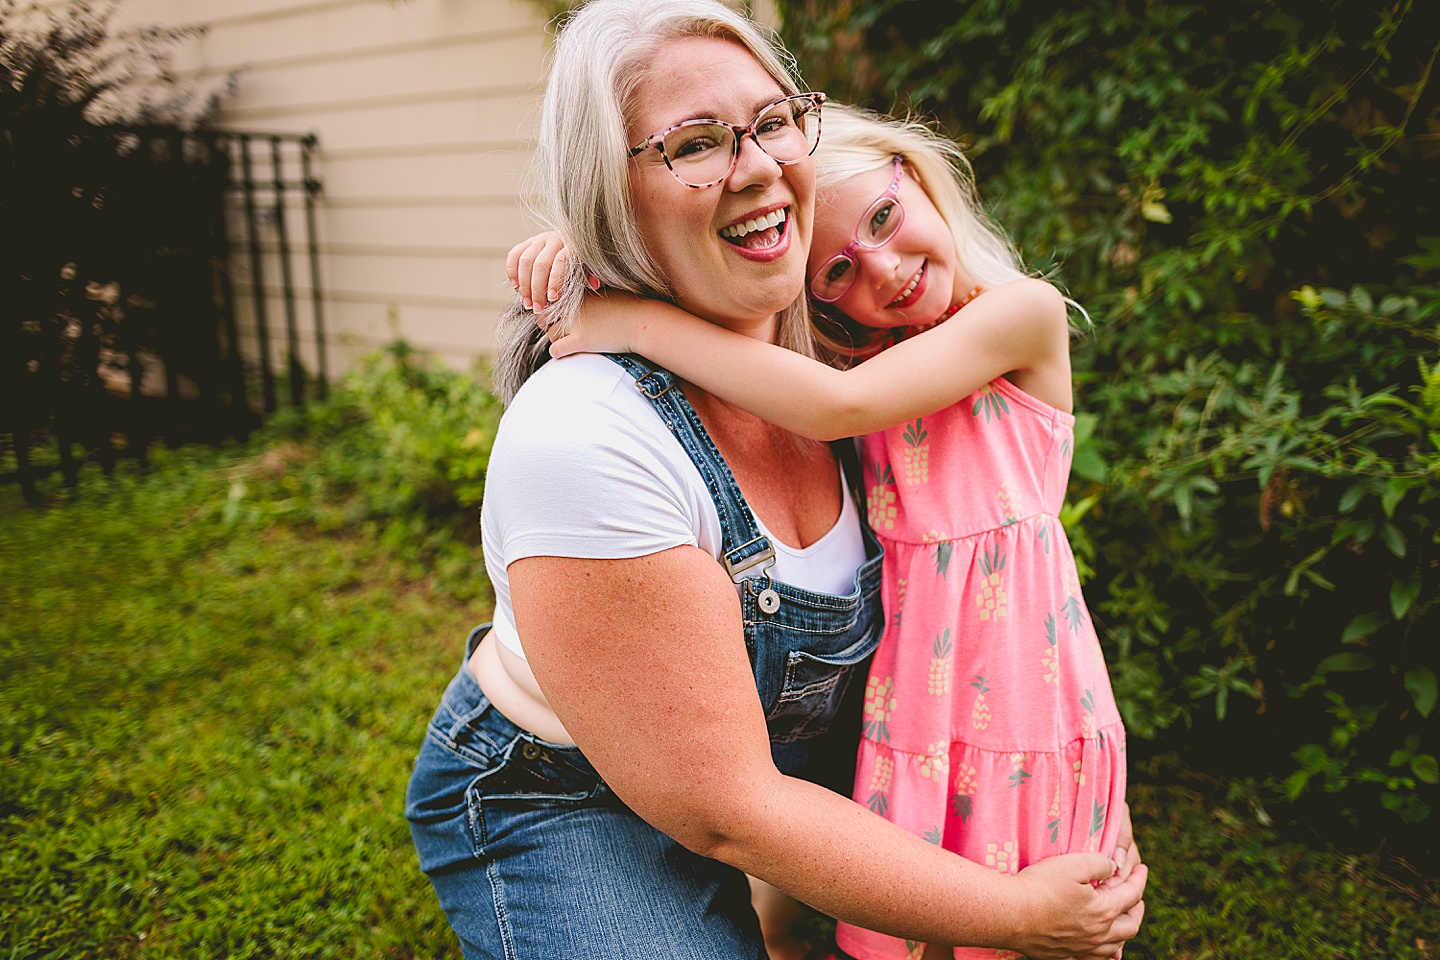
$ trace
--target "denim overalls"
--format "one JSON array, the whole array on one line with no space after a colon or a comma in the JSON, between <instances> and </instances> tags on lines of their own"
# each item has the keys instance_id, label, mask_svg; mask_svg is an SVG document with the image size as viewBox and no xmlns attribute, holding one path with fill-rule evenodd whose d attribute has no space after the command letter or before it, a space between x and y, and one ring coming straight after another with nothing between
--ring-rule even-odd
<instances>
[{"instance_id":1,"label":"denim overalls","mask_svg":"<svg viewBox=\"0 0 1440 960\"><path fill-rule=\"evenodd\" d=\"M744 875L730 866L696 855L634 815L612 792L577 748L543 741L514 725L491 706L465 664L488 624L471 631L462 665L431 721L407 790L406 811L422 868L429 876L467 958L625 960L754 960L765 955ZM739 585L745 636L778 770L850 794L865 672L882 630L879 598L881 549L867 527L863 531L868 559L856 573L856 591L846 598L814 593L763 576L741 579L773 563L773 548L760 532L732 474L672 375L629 356L612 358L629 372L700 471L719 514L724 565ZM848 481L860 482L852 446L842 443Z\"/></svg>"}]
</instances>

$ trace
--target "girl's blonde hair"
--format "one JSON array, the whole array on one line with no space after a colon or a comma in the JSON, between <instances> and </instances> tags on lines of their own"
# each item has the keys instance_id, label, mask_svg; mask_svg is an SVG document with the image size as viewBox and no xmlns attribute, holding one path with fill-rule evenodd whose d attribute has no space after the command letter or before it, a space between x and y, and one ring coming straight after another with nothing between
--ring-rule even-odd
<instances>
[{"instance_id":1,"label":"girl's blonde hair","mask_svg":"<svg viewBox=\"0 0 1440 960\"><path fill-rule=\"evenodd\" d=\"M821 141L815 155L817 193L862 174L891 166L896 155L904 159L906 174L916 179L947 224L954 242L958 265L982 290L1028 276L1019 254L1000 227L985 213L976 194L973 169L958 144L924 124L911 120L896 120L864 109L832 103L825 106ZM827 360L840 366L872 351L886 331L859 324L828 304L812 304L818 341Z\"/></svg>"},{"instance_id":2,"label":"girl's blonde hair","mask_svg":"<svg viewBox=\"0 0 1440 960\"><path fill-rule=\"evenodd\" d=\"M562 330L568 328L584 295L586 271L597 275L605 286L644 296L673 300L670 285L646 250L636 223L630 192L625 113L654 53L668 41L688 37L719 38L737 43L747 49L787 95L802 91L794 61L772 32L715 0L590 0L567 20L555 42L527 193L531 212L541 224L565 237L571 256L560 299L549 308ZM517 299L501 318L495 381L496 391L507 404L527 378L548 360L549 341ZM811 357L816 355L806 296L798 289L796 301L780 314L778 343Z\"/></svg>"}]
</instances>

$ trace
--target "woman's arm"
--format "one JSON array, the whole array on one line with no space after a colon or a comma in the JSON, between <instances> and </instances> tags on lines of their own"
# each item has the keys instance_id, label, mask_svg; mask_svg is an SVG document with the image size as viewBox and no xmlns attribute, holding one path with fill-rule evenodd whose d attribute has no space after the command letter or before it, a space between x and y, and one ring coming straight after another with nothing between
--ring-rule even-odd
<instances>
[{"instance_id":1,"label":"woman's arm","mask_svg":"<svg viewBox=\"0 0 1440 960\"><path fill-rule=\"evenodd\" d=\"M670 305L614 293L589 299L574 326L554 334L553 356L582 352L635 352L756 416L813 439L828 440L882 429L951 405L1000 375L1064 366L1063 375L1050 378L1063 384L1060 407L1068 409L1068 333L1064 300L1050 283L1021 279L981 294L953 319L916 335L849 370L838 370L785 349L725 330Z\"/></svg>"},{"instance_id":2,"label":"woman's arm","mask_svg":"<svg viewBox=\"0 0 1440 960\"><path fill-rule=\"evenodd\" d=\"M616 794L639 815L695 852L729 863L838 918L895 935L932 942L1005 947L1039 958L1110 957L1139 929L1145 873L1142 866L1124 883L1096 890L1090 883L1111 874L1111 861L1095 853L1054 857L1008 878L924 842L843 797L810 783L783 775L773 766L766 727L743 642L741 617L733 586L711 556L693 547L683 546L632 559L596 560L538 556L517 560L508 567L514 613L532 669L561 721Z\"/></svg>"}]
</instances>

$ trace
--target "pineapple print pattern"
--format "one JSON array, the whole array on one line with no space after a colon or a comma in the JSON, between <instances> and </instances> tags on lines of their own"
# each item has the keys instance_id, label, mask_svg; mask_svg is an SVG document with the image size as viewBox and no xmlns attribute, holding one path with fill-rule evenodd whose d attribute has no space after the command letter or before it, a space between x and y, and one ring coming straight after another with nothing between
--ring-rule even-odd
<instances>
[{"instance_id":1,"label":"pineapple print pattern","mask_svg":"<svg viewBox=\"0 0 1440 960\"><path fill-rule=\"evenodd\" d=\"M1097 727L1094 709L1095 702L1093 693L1087 688L1080 700L1081 705L1085 712L1082 721L1082 736L1086 739L1094 739L1097 735Z\"/></svg>"},{"instance_id":2,"label":"pineapple print pattern","mask_svg":"<svg viewBox=\"0 0 1440 960\"><path fill-rule=\"evenodd\" d=\"M978 396L971 410L971 415L978 417L983 413L986 423L991 422L992 417L998 421L1001 416L1010 412L1008 404L1004 397L994 389L993 385L987 384L978 391Z\"/></svg>"},{"instance_id":3,"label":"pineapple print pattern","mask_svg":"<svg viewBox=\"0 0 1440 960\"><path fill-rule=\"evenodd\" d=\"M868 499L868 522L873 531L893 530L897 512L895 491L891 488L895 483L893 472L887 462L876 463L876 483L870 487Z\"/></svg>"},{"instance_id":4,"label":"pineapple print pattern","mask_svg":"<svg viewBox=\"0 0 1440 960\"><path fill-rule=\"evenodd\" d=\"M943 632L937 636L933 644L928 680L928 691L933 697L949 694L951 687L951 678L953 645L950 640L950 628L946 628Z\"/></svg>"},{"instance_id":5,"label":"pineapple print pattern","mask_svg":"<svg viewBox=\"0 0 1440 960\"><path fill-rule=\"evenodd\" d=\"M923 426L923 418L918 418L908 424L902 435L905 444L903 470L904 481L910 485L928 484L929 474L928 466L929 460L928 432Z\"/></svg>"},{"instance_id":6,"label":"pineapple print pattern","mask_svg":"<svg viewBox=\"0 0 1440 960\"><path fill-rule=\"evenodd\" d=\"M867 516L886 547L887 630L872 671L878 679L868 689L861 772L854 798L925 841L1009 876L1042 857L1105 848L1118 828L1106 815L1123 797L1123 745L1108 681L1091 659L1095 628L1058 512L1068 457L1059 449L1069 426L999 381L952 409L911 419L865 441ZM925 946L841 926L841 947L854 956L912 957ZM957 949L964 960L1013 957L1007 950Z\"/></svg>"},{"instance_id":7,"label":"pineapple print pattern","mask_svg":"<svg viewBox=\"0 0 1440 960\"><path fill-rule=\"evenodd\" d=\"M1019 872L1016 841L1011 840L1003 843L986 843L985 865L1002 874Z\"/></svg>"},{"instance_id":8,"label":"pineapple print pattern","mask_svg":"<svg viewBox=\"0 0 1440 960\"><path fill-rule=\"evenodd\" d=\"M956 779L955 791L950 798L950 803L952 811L963 823L968 821L974 810L974 797L978 784L976 768L962 762L958 768L958 775Z\"/></svg>"},{"instance_id":9,"label":"pineapple print pattern","mask_svg":"<svg viewBox=\"0 0 1440 960\"><path fill-rule=\"evenodd\" d=\"M1031 778L1032 774L1024 768L1027 756L1025 753L1011 753L1010 758L1012 771L1009 777L1010 788L1020 788Z\"/></svg>"},{"instance_id":10,"label":"pineapple print pattern","mask_svg":"<svg viewBox=\"0 0 1440 960\"><path fill-rule=\"evenodd\" d=\"M947 538L942 534L932 529L926 536L926 542L933 544L932 558L935 571L937 577L943 579L947 577L950 563L955 547L954 542Z\"/></svg>"},{"instance_id":11,"label":"pineapple print pattern","mask_svg":"<svg viewBox=\"0 0 1440 960\"><path fill-rule=\"evenodd\" d=\"M1008 557L1001 554L998 543L992 552L982 551L979 564L982 573L981 586L975 597L975 604L979 610L979 619L983 621L1000 620L1006 616L1008 596L1004 588L1003 571Z\"/></svg>"},{"instance_id":12,"label":"pineapple print pattern","mask_svg":"<svg viewBox=\"0 0 1440 960\"><path fill-rule=\"evenodd\" d=\"M1088 826L1088 835L1084 847L1085 852L1097 852L1099 848L1103 829L1105 825L1105 816L1107 805L1094 800Z\"/></svg>"},{"instance_id":13,"label":"pineapple print pattern","mask_svg":"<svg viewBox=\"0 0 1440 960\"><path fill-rule=\"evenodd\" d=\"M896 706L898 700L893 694L894 684L893 677L880 678L872 675L868 680L863 710L864 716L862 727L865 736L872 740L888 743L890 739L888 721Z\"/></svg>"},{"instance_id":14,"label":"pineapple print pattern","mask_svg":"<svg viewBox=\"0 0 1440 960\"><path fill-rule=\"evenodd\" d=\"M872 774L866 806L872 811L884 817L888 811L889 805L888 793L893 776L894 762L892 758L885 756L878 756L876 759Z\"/></svg>"},{"instance_id":15,"label":"pineapple print pattern","mask_svg":"<svg viewBox=\"0 0 1440 960\"><path fill-rule=\"evenodd\" d=\"M1002 515L1002 526L1008 526L1019 521L1023 502L1019 490L1012 481L1007 480L1003 482L997 494L997 498Z\"/></svg>"},{"instance_id":16,"label":"pineapple print pattern","mask_svg":"<svg viewBox=\"0 0 1440 960\"><path fill-rule=\"evenodd\" d=\"M1072 635L1078 633L1083 622L1084 616L1081 604L1076 596L1070 595L1066 599L1062 609L1063 614Z\"/></svg>"},{"instance_id":17,"label":"pineapple print pattern","mask_svg":"<svg viewBox=\"0 0 1440 960\"><path fill-rule=\"evenodd\" d=\"M1060 827L1060 815L1061 787L1057 783L1052 803L1049 810L1049 819L1045 828L1049 831L1049 843L1054 844L1058 843Z\"/></svg>"},{"instance_id":18,"label":"pineapple print pattern","mask_svg":"<svg viewBox=\"0 0 1440 960\"><path fill-rule=\"evenodd\" d=\"M1043 679L1046 684L1056 684L1059 674L1056 624L1054 613L1048 615L1045 622L1046 640L1047 645L1041 660L1041 665L1044 670Z\"/></svg>"},{"instance_id":19,"label":"pineapple print pattern","mask_svg":"<svg viewBox=\"0 0 1440 960\"><path fill-rule=\"evenodd\" d=\"M944 784L948 778L949 765L948 742L941 741L930 745L920 759L919 768L921 777Z\"/></svg>"},{"instance_id":20,"label":"pineapple print pattern","mask_svg":"<svg viewBox=\"0 0 1440 960\"><path fill-rule=\"evenodd\" d=\"M984 730L988 728L992 717L991 708L985 703L985 696L990 691L985 677L977 675L970 685L980 691L972 709L972 724L975 729Z\"/></svg>"}]
</instances>

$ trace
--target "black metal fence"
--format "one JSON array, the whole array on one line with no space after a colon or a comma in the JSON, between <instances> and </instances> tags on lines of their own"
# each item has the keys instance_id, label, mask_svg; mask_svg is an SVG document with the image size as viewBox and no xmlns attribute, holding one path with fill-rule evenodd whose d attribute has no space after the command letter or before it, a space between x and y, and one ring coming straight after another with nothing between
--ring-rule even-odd
<instances>
[{"instance_id":1,"label":"black metal fence","mask_svg":"<svg viewBox=\"0 0 1440 960\"><path fill-rule=\"evenodd\" d=\"M288 380L290 403L304 403L313 369L315 390L324 395L327 371L316 223L316 142L313 136L184 131L161 128L87 128L64 136L16 125L0 130L0 443L11 439L15 478L33 501L37 474L57 466L71 484L83 459L96 461L108 474L118 455L141 457L156 437L172 444L246 436L277 404L277 379ZM283 349L272 335L272 314L284 313ZM308 274L303 337L298 272ZM59 456L31 454L54 443ZM231 248L237 238L246 248L242 257Z\"/></svg>"},{"instance_id":2,"label":"black metal fence","mask_svg":"<svg viewBox=\"0 0 1440 960\"><path fill-rule=\"evenodd\" d=\"M308 271L310 310L308 337L313 343L317 391L322 398L327 390L328 375L316 221L316 202L321 186L315 175L317 142L314 136L232 133L223 135L239 165L232 178L232 191L238 195L238 220L243 226L249 276L249 302L252 308L264 409L267 413L276 408L276 379L273 370L274 351L270 331L271 302L278 295L285 316L285 357L291 403L303 404L307 374L302 359L299 301L302 295L296 281L295 259L302 248ZM290 209L297 201L303 208L303 239L297 244L291 240ZM261 235L266 224L274 227L273 248L267 253ZM267 286L268 268L278 267L279 290Z\"/></svg>"}]
</instances>

